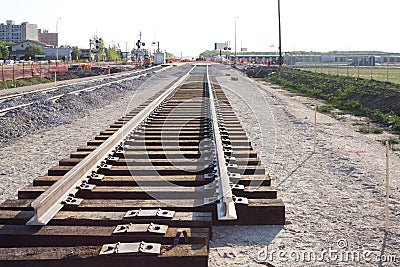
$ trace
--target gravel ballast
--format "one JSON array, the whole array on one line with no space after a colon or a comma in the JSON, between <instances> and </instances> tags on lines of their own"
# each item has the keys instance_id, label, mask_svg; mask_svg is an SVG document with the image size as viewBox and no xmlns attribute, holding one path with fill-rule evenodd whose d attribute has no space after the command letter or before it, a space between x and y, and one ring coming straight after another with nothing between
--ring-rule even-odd
<instances>
[{"instance_id":1,"label":"gravel ballast","mask_svg":"<svg viewBox=\"0 0 400 267\"><path fill-rule=\"evenodd\" d=\"M385 222L385 147L373 137L356 132L352 125L318 113L317 120L317 153L313 154L313 129L314 112L310 105L317 104L315 100L297 96L280 89L275 89L264 82L250 80L234 69L227 70L228 76L221 71L218 81L222 86L231 104L270 175L272 179L272 185L278 188L278 196L286 203L286 226L256 226L214 227L210 251L210 267L223 266L254 266L256 260L267 261L277 266L398 266L400 259L400 213L399 209L400 199L399 163L400 159L397 152L390 152L390 216L390 233L386 236L384 230ZM274 124L266 124L258 120L262 113L266 119L273 118ZM273 152L265 142L272 142L275 148ZM231 76L238 77L238 81L232 81ZM397 257L397 262L393 262L393 257ZM244 102L251 103L250 108ZM270 152L274 154L271 160Z\"/></svg>"},{"instance_id":2,"label":"gravel ballast","mask_svg":"<svg viewBox=\"0 0 400 267\"><path fill-rule=\"evenodd\" d=\"M41 175L46 175L47 170L51 167L57 165L60 159L65 158L79 146L84 144L119 118L135 107L139 105L169 84L179 76L189 69L188 65L187 66L173 67L144 80L127 83L125 87L120 86L98 90L86 93L82 96L69 96L62 98L56 103L42 103L30 107L25 110L16 112L8 116L2 117L0 133L1 140L0 144L0 202L17 196L18 189L31 183L34 178Z\"/></svg>"},{"instance_id":3,"label":"gravel ballast","mask_svg":"<svg viewBox=\"0 0 400 267\"><path fill-rule=\"evenodd\" d=\"M118 81L118 77L104 77L104 79L92 81L84 84L77 84L73 82L70 84L60 87L56 90L43 93L36 93L30 94L0 103L0 109L2 109L28 103L34 104L11 111L0 117L0 123L2 126L0 129L0 141L2 145L15 138L20 137L29 133L33 133L46 126L54 126L69 123L78 115L88 114L92 108L95 108L111 101L129 92L135 92L143 83L147 79L153 75L153 71L149 70L147 77L142 77L132 80ZM90 88L94 86L100 86L92 91L83 91L77 94L72 93L85 88ZM136 77L138 73L126 73L124 78L129 78ZM62 96L54 101L48 99L55 96ZM26 88L21 88L22 92ZM112 82L111 84L106 84Z\"/></svg>"},{"instance_id":4,"label":"gravel ballast","mask_svg":"<svg viewBox=\"0 0 400 267\"><path fill-rule=\"evenodd\" d=\"M272 179L272 185L278 189L278 196L286 205L286 226L227 226L213 227L213 238L210 244L209 267L230 266L266 266L256 264L255 260L266 260L276 266L398 266L400 259L400 205L399 155L390 151L390 234L384 234L385 167L385 148L371 136L358 133L351 125L322 114L317 116L317 153L313 154L313 126L314 112L309 106L317 101L297 96L259 81L251 80L238 71L227 66L217 65L210 70L217 78ZM47 170L74 151L116 120L163 88L191 66L187 65L169 69L150 78L141 85L110 98L104 97L107 104L95 102L85 111L72 98L71 114L59 124L47 123L37 128L34 133L23 130L24 134L19 137L9 137L0 149L0 202L15 197L18 189L30 183L35 177L46 174ZM61 113L51 109L46 113L50 122ZM392 256L397 256L397 262L390 262ZM68 104L71 99L65 99Z\"/></svg>"}]
</instances>

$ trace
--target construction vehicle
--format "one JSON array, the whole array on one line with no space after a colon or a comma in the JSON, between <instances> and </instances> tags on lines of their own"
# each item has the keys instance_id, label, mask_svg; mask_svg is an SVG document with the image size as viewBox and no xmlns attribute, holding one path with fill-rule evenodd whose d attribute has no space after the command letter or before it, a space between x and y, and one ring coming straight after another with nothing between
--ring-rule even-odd
<instances>
[{"instance_id":1,"label":"construction vehicle","mask_svg":"<svg viewBox=\"0 0 400 267\"><path fill-rule=\"evenodd\" d=\"M153 63L150 56L147 54L145 54L144 57L143 63L144 67L148 68L149 67L153 65Z\"/></svg>"}]
</instances>

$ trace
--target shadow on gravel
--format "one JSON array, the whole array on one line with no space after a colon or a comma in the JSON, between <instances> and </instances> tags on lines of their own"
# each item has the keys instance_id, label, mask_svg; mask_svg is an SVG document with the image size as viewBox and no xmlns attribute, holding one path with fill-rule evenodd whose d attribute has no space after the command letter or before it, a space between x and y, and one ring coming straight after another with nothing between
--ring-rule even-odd
<instances>
[{"instance_id":1,"label":"shadow on gravel","mask_svg":"<svg viewBox=\"0 0 400 267\"><path fill-rule=\"evenodd\" d=\"M278 185L275 186L278 188L288 179L299 169L313 156L313 153L312 153L306 157L296 168L292 170L290 174L281 181L280 181Z\"/></svg>"},{"instance_id":2,"label":"shadow on gravel","mask_svg":"<svg viewBox=\"0 0 400 267\"><path fill-rule=\"evenodd\" d=\"M383 265L383 260L385 256L386 243L387 243L388 236L388 232L385 231L384 238L383 237L383 242L381 250L380 259L378 267L382 267Z\"/></svg>"},{"instance_id":3,"label":"shadow on gravel","mask_svg":"<svg viewBox=\"0 0 400 267\"><path fill-rule=\"evenodd\" d=\"M213 240L210 244L210 248L224 247L228 244L235 244L235 246L262 246L267 247L275 238L283 228L285 226L279 225L251 225L249 226L213 226ZM254 255L256 258L258 252L257 249L254 251Z\"/></svg>"}]
</instances>

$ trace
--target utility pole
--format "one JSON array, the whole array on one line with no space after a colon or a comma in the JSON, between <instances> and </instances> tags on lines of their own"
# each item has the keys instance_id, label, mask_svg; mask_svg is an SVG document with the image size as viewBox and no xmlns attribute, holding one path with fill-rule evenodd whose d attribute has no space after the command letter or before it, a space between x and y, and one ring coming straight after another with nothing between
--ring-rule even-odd
<instances>
[{"instance_id":1,"label":"utility pole","mask_svg":"<svg viewBox=\"0 0 400 267\"><path fill-rule=\"evenodd\" d=\"M160 42L158 41L154 41L150 44L155 45L157 45L157 50L156 51L157 53L160 52Z\"/></svg>"},{"instance_id":2,"label":"utility pole","mask_svg":"<svg viewBox=\"0 0 400 267\"><path fill-rule=\"evenodd\" d=\"M386 71L386 81L388 84L389 80L389 54L387 54L387 58Z\"/></svg>"},{"instance_id":3,"label":"utility pole","mask_svg":"<svg viewBox=\"0 0 400 267\"><path fill-rule=\"evenodd\" d=\"M126 51L125 56L126 61L128 58L128 42L125 42L126 46L126 50L124 51Z\"/></svg>"},{"instance_id":4,"label":"utility pole","mask_svg":"<svg viewBox=\"0 0 400 267\"><path fill-rule=\"evenodd\" d=\"M236 56L237 52L236 47L237 32L236 27L238 17L235 17L235 62L236 60Z\"/></svg>"},{"instance_id":5,"label":"utility pole","mask_svg":"<svg viewBox=\"0 0 400 267\"><path fill-rule=\"evenodd\" d=\"M141 41L142 35L142 34L140 30L139 39L136 43L137 51L137 55L136 59L139 65L140 67L142 62L141 58L141 54L142 52L140 48L145 46L145 43Z\"/></svg>"},{"instance_id":6,"label":"utility pole","mask_svg":"<svg viewBox=\"0 0 400 267\"><path fill-rule=\"evenodd\" d=\"M56 52L56 65L55 74L54 78L55 86L57 86L57 77L58 65L58 61L59 53L58 55L59 49L58 51L59 46L58 41L58 26L59 20L62 18L58 18L56 24L57 41Z\"/></svg>"},{"instance_id":7,"label":"utility pole","mask_svg":"<svg viewBox=\"0 0 400 267\"><path fill-rule=\"evenodd\" d=\"M283 62L282 55L281 36L281 23L280 6L280 0L278 0L278 15L279 31L279 66L282 66Z\"/></svg>"}]
</instances>

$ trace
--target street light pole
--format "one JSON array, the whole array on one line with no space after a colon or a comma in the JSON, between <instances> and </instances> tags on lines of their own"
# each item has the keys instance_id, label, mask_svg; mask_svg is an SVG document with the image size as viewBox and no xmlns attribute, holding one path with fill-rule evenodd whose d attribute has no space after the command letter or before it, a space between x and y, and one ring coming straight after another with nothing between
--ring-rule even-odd
<instances>
[{"instance_id":1,"label":"street light pole","mask_svg":"<svg viewBox=\"0 0 400 267\"><path fill-rule=\"evenodd\" d=\"M125 55L125 59L127 62L128 58L128 42L125 42L126 46L126 48L125 52L126 50Z\"/></svg>"},{"instance_id":2,"label":"street light pole","mask_svg":"<svg viewBox=\"0 0 400 267\"><path fill-rule=\"evenodd\" d=\"M280 6L280 0L278 0L278 15L279 31L279 66L282 66L283 62L282 58L282 54L281 39L281 23Z\"/></svg>"},{"instance_id":3,"label":"street light pole","mask_svg":"<svg viewBox=\"0 0 400 267\"><path fill-rule=\"evenodd\" d=\"M55 86L57 86L57 78L58 62L58 55L59 57L58 50L59 45L58 42L58 26L59 20L62 18L58 18L56 24L57 41L56 48L56 62L55 77Z\"/></svg>"}]
</instances>

